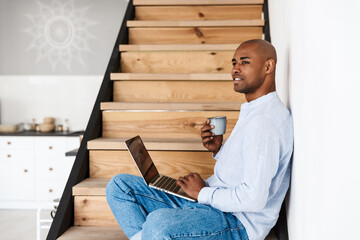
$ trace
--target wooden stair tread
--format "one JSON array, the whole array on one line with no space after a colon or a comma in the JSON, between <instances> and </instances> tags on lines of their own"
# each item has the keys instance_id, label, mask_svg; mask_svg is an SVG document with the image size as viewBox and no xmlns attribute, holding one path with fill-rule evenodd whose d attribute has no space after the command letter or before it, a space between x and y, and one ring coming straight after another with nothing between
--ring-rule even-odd
<instances>
[{"instance_id":1,"label":"wooden stair tread","mask_svg":"<svg viewBox=\"0 0 360 240\"><path fill-rule=\"evenodd\" d=\"M133 3L134 6L143 5L229 5L248 4L263 4L265 0L134 0Z\"/></svg>"},{"instance_id":2,"label":"wooden stair tread","mask_svg":"<svg viewBox=\"0 0 360 240\"><path fill-rule=\"evenodd\" d=\"M221 102L189 103L151 103L145 102L147 103L131 102L101 102L101 110L159 110L205 110L203 111L210 110L208 111L217 110L230 110L239 111L240 107L242 103L240 102Z\"/></svg>"},{"instance_id":3,"label":"wooden stair tread","mask_svg":"<svg viewBox=\"0 0 360 240\"><path fill-rule=\"evenodd\" d=\"M227 81L231 80L232 82L232 77L230 73L188 73L184 74L180 73L173 74L175 73L111 73L111 80L151 80L149 81L158 80L169 80L178 81L183 80L206 81Z\"/></svg>"},{"instance_id":4,"label":"wooden stair tread","mask_svg":"<svg viewBox=\"0 0 360 240\"><path fill-rule=\"evenodd\" d=\"M96 240L100 239L105 240L126 240L128 239L124 233L119 226L72 226L72 227L68 229L65 233L58 238L60 240Z\"/></svg>"},{"instance_id":5,"label":"wooden stair tread","mask_svg":"<svg viewBox=\"0 0 360 240\"><path fill-rule=\"evenodd\" d=\"M105 240L128 240L127 236L124 233L119 226L73 226L67 230L63 235L58 238L60 240L96 240L100 239ZM266 236L265 240L277 240L276 235L275 237L274 231L271 231L267 237Z\"/></svg>"},{"instance_id":6,"label":"wooden stair tread","mask_svg":"<svg viewBox=\"0 0 360 240\"><path fill-rule=\"evenodd\" d=\"M73 195L76 196L105 196L106 194L106 186L110 179L106 178L87 178L73 187Z\"/></svg>"},{"instance_id":7,"label":"wooden stair tread","mask_svg":"<svg viewBox=\"0 0 360 240\"><path fill-rule=\"evenodd\" d=\"M183 139L159 138L142 138L147 149L148 150L172 150L195 151L207 151L203 146L199 135L199 139L187 139L181 138ZM127 150L126 146L124 142L128 138L98 138L87 142L87 148L90 150Z\"/></svg>"},{"instance_id":8,"label":"wooden stair tread","mask_svg":"<svg viewBox=\"0 0 360 240\"><path fill-rule=\"evenodd\" d=\"M254 20L194 20L180 21L170 20L166 21L162 20L131 20L127 21L127 27L133 28L134 27L153 27L151 28L158 27L225 27L248 26L264 26L264 20L258 19Z\"/></svg>"},{"instance_id":9,"label":"wooden stair tread","mask_svg":"<svg viewBox=\"0 0 360 240\"><path fill-rule=\"evenodd\" d=\"M119 51L125 52L126 51L192 51L223 50L228 50L235 51L237 47L238 47L240 43L238 44L123 44L119 45Z\"/></svg>"}]
</instances>

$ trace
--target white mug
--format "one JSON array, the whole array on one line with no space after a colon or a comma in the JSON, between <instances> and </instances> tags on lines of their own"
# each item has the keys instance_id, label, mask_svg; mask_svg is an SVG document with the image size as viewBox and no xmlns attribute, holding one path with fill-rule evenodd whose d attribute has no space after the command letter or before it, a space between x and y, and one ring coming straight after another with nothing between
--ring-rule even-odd
<instances>
[{"instance_id":1,"label":"white mug","mask_svg":"<svg viewBox=\"0 0 360 240\"><path fill-rule=\"evenodd\" d=\"M226 130L226 125L227 121L226 116L222 116L218 117L214 117L208 118L210 121L210 125L214 125L214 128L210 130L210 131L216 135L221 135L225 134Z\"/></svg>"}]
</instances>

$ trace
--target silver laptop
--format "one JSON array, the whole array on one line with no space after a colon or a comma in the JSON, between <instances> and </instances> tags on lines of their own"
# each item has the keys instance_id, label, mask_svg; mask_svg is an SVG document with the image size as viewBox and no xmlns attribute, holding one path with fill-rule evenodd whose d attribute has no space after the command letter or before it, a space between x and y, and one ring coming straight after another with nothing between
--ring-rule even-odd
<instances>
[{"instance_id":1,"label":"silver laptop","mask_svg":"<svg viewBox=\"0 0 360 240\"><path fill-rule=\"evenodd\" d=\"M183 198L187 200L195 202L195 200L187 195L180 187L176 185L176 179L172 178L159 174L147 150L146 149L140 136L136 136L136 137L129 139L125 141L127 148L135 163L141 175L148 186L155 189Z\"/></svg>"}]
</instances>

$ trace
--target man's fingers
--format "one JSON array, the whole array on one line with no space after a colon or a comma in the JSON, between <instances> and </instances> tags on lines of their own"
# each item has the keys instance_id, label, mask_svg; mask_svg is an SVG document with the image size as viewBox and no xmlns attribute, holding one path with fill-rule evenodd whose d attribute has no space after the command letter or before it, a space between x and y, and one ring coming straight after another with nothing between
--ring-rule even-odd
<instances>
[{"instance_id":1,"label":"man's fingers","mask_svg":"<svg viewBox=\"0 0 360 240\"><path fill-rule=\"evenodd\" d=\"M193 179L194 175L195 174L191 173L184 177L185 178L189 181L190 180L191 180L192 177Z\"/></svg>"},{"instance_id":2,"label":"man's fingers","mask_svg":"<svg viewBox=\"0 0 360 240\"><path fill-rule=\"evenodd\" d=\"M187 184L187 183L191 178L195 178L193 177L198 173L189 173L189 174L183 177L179 177L178 181L184 183L182 184Z\"/></svg>"},{"instance_id":3,"label":"man's fingers","mask_svg":"<svg viewBox=\"0 0 360 240\"><path fill-rule=\"evenodd\" d=\"M215 127L212 125L210 125L210 120L207 119L204 123L203 128L202 126L201 131L207 131Z\"/></svg>"},{"instance_id":4,"label":"man's fingers","mask_svg":"<svg viewBox=\"0 0 360 240\"><path fill-rule=\"evenodd\" d=\"M207 126L203 126L201 129L201 132L206 132L214 128L214 125L205 125Z\"/></svg>"},{"instance_id":5,"label":"man's fingers","mask_svg":"<svg viewBox=\"0 0 360 240\"><path fill-rule=\"evenodd\" d=\"M187 176L183 177L187 180L190 180L194 178L200 177L201 176L197 173L191 172L193 173L189 173Z\"/></svg>"},{"instance_id":6,"label":"man's fingers","mask_svg":"<svg viewBox=\"0 0 360 240\"><path fill-rule=\"evenodd\" d=\"M194 176L201 177L199 173L195 172L197 173L192 173Z\"/></svg>"},{"instance_id":7,"label":"man's fingers","mask_svg":"<svg viewBox=\"0 0 360 240\"><path fill-rule=\"evenodd\" d=\"M184 183L185 185L187 181L188 181L187 176L183 176L185 177L179 177L178 181L180 181Z\"/></svg>"},{"instance_id":8,"label":"man's fingers","mask_svg":"<svg viewBox=\"0 0 360 240\"><path fill-rule=\"evenodd\" d=\"M215 138L212 136L207 136L209 137L204 137L202 138L202 142L205 143L213 140Z\"/></svg>"},{"instance_id":9,"label":"man's fingers","mask_svg":"<svg viewBox=\"0 0 360 240\"><path fill-rule=\"evenodd\" d=\"M201 135L202 138L210 137L214 136L214 133L208 132L203 132Z\"/></svg>"},{"instance_id":10,"label":"man's fingers","mask_svg":"<svg viewBox=\"0 0 360 240\"><path fill-rule=\"evenodd\" d=\"M190 173L189 176L193 179L195 179L199 177L200 175L197 173Z\"/></svg>"},{"instance_id":11,"label":"man's fingers","mask_svg":"<svg viewBox=\"0 0 360 240\"><path fill-rule=\"evenodd\" d=\"M181 187L183 188L187 185L182 181L180 179L180 177L179 180L177 180L176 184Z\"/></svg>"},{"instance_id":12,"label":"man's fingers","mask_svg":"<svg viewBox=\"0 0 360 240\"><path fill-rule=\"evenodd\" d=\"M204 127L209 125L210 124L210 120L208 119L204 122L203 127Z\"/></svg>"},{"instance_id":13,"label":"man's fingers","mask_svg":"<svg viewBox=\"0 0 360 240\"><path fill-rule=\"evenodd\" d=\"M202 140L203 144L205 144L213 140L213 137L206 137L208 138L203 138Z\"/></svg>"}]
</instances>

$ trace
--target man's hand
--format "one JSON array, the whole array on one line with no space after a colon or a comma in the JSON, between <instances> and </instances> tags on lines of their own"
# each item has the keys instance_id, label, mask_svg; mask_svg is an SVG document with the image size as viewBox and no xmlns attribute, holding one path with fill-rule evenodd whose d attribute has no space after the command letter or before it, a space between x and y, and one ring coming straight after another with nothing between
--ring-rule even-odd
<instances>
[{"instance_id":1,"label":"man's hand","mask_svg":"<svg viewBox=\"0 0 360 240\"><path fill-rule=\"evenodd\" d=\"M210 125L210 120L207 119L202 128L201 129L201 136L203 144L203 146L213 153L215 155L217 154L220 149L221 146L223 141L223 135L219 135L215 136L214 133L213 133L209 131L215 127L212 125Z\"/></svg>"},{"instance_id":2,"label":"man's hand","mask_svg":"<svg viewBox=\"0 0 360 240\"><path fill-rule=\"evenodd\" d=\"M206 183L205 182L198 173L190 173L189 175L182 177L179 178L176 184L182 188L187 195L194 199L198 199L199 192L200 192L203 187L206 187Z\"/></svg>"}]
</instances>

